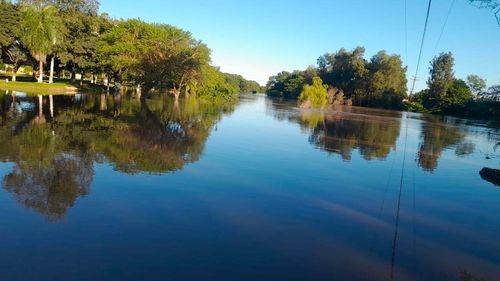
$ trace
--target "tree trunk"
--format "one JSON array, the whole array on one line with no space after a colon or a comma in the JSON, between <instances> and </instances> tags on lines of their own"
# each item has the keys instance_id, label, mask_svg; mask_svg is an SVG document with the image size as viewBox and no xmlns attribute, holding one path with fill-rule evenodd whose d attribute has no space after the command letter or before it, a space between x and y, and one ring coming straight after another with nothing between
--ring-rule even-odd
<instances>
[{"instance_id":1,"label":"tree trunk","mask_svg":"<svg viewBox=\"0 0 500 281\"><path fill-rule=\"evenodd\" d=\"M15 76L17 76L17 72L19 68L19 63L15 62L13 65L12 74L12 79L11 77L12 82L16 82L17 77Z\"/></svg>"},{"instance_id":2,"label":"tree trunk","mask_svg":"<svg viewBox=\"0 0 500 281\"><path fill-rule=\"evenodd\" d=\"M85 76L85 72L83 72L81 73L80 86L84 85L83 84L84 76Z\"/></svg>"},{"instance_id":3,"label":"tree trunk","mask_svg":"<svg viewBox=\"0 0 500 281\"><path fill-rule=\"evenodd\" d=\"M106 79L106 83L107 93L109 93L110 89L110 79L111 79L109 74L107 74Z\"/></svg>"},{"instance_id":4,"label":"tree trunk","mask_svg":"<svg viewBox=\"0 0 500 281\"><path fill-rule=\"evenodd\" d=\"M105 94L101 94L100 97L100 110L102 111L106 111L107 109L107 101L106 96Z\"/></svg>"},{"instance_id":5,"label":"tree trunk","mask_svg":"<svg viewBox=\"0 0 500 281\"><path fill-rule=\"evenodd\" d=\"M39 109L38 107L39 111L38 114L40 118L43 114L43 97L42 95L38 95Z\"/></svg>"},{"instance_id":6,"label":"tree trunk","mask_svg":"<svg viewBox=\"0 0 500 281\"><path fill-rule=\"evenodd\" d=\"M43 62L41 59L39 62L39 72L38 83L43 83Z\"/></svg>"},{"instance_id":7,"label":"tree trunk","mask_svg":"<svg viewBox=\"0 0 500 281\"><path fill-rule=\"evenodd\" d=\"M52 119L54 116L54 110L53 95L49 95L49 101L50 115Z\"/></svg>"},{"instance_id":8,"label":"tree trunk","mask_svg":"<svg viewBox=\"0 0 500 281\"><path fill-rule=\"evenodd\" d=\"M50 67L49 82L50 84L53 83L54 73L54 62L55 58L53 55L51 59Z\"/></svg>"},{"instance_id":9,"label":"tree trunk","mask_svg":"<svg viewBox=\"0 0 500 281\"><path fill-rule=\"evenodd\" d=\"M72 83L76 82L76 72L72 67L71 74L71 81Z\"/></svg>"}]
</instances>

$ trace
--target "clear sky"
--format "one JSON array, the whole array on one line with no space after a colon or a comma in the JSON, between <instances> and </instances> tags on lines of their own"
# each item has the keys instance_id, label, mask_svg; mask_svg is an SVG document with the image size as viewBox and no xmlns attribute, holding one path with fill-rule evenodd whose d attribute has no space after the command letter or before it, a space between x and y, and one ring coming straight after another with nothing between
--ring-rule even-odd
<instances>
[{"instance_id":1,"label":"clear sky","mask_svg":"<svg viewBox=\"0 0 500 281\"><path fill-rule=\"evenodd\" d=\"M106 12L115 18L139 18L149 22L168 23L189 31L211 48L213 64L221 67L221 71L240 74L264 85L269 77L283 70L305 69L308 65L315 65L318 57L326 52L333 52L342 47L351 49L358 45L366 47L366 58L370 57L382 49L392 53L400 54L408 69L408 78L414 76L427 5L427 0L407 0L407 40L405 40L405 0L399 0L235 0L153 0L147 1L101 0L101 12ZM469 4L467 0L449 0L434 0L432 5L427 36L417 83L418 90L425 87L430 59L442 51L451 51L455 57L456 77L465 78L469 74L474 73L486 78L489 85L500 83L500 29L491 10L479 9ZM451 5L452 9L446 25L444 24ZM439 39L444 25L444 31Z\"/></svg>"}]
</instances>

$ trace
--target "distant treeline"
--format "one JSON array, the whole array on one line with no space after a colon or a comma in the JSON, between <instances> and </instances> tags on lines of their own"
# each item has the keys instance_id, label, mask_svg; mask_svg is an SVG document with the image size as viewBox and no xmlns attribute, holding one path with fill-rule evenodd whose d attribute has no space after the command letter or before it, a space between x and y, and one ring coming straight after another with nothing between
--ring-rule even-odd
<instances>
[{"instance_id":1,"label":"distant treeline","mask_svg":"<svg viewBox=\"0 0 500 281\"><path fill-rule=\"evenodd\" d=\"M499 117L500 103L500 85L493 86L486 90L486 81L476 75L469 75L466 81L455 78L453 68L455 62L451 53L443 53L432 60L429 70L428 88L409 97L407 86L407 68L403 66L400 56L380 51L369 59L365 59L365 49L360 46L351 51L342 48L334 53L328 53L318 57L317 66L310 66L306 70L289 72L283 71L270 78L266 86L266 92L269 96L296 99L309 105L342 104L382 108L457 115L465 117L490 119Z\"/></svg>"},{"instance_id":2,"label":"distant treeline","mask_svg":"<svg viewBox=\"0 0 500 281\"><path fill-rule=\"evenodd\" d=\"M256 92L262 90L257 82L245 80L242 76L221 73L218 68L211 66L210 49L188 32L167 24L151 24L137 19L123 20L112 19L106 14L99 14L99 2L95 0L19 0L14 4L9 1L0 0L0 34L1 64L8 64L14 81L16 73L21 66L28 65L38 73L38 81L43 83L44 67L49 69L49 83L53 81L53 77L67 74L73 82L80 73L82 78L87 76L94 83L98 80L107 84L139 86L145 90L168 91L178 96L182 93L204 96L214 96L231 97L240 92Z\"/></svg>"}]
</instances>

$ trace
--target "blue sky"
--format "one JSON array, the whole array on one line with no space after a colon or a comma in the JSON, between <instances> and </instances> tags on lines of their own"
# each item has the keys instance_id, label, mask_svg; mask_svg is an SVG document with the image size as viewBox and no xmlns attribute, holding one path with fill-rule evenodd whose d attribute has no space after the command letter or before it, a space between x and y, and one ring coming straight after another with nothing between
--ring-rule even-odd
<instances>
[{"instance_id":1,"label":"blue sky","mask_svg":"<svg viewBox=\"0 0 500 281\"><path fill-rule=\"evenodd\" d=\"M427 5L427 0L407 0L407 42L405 38L405 0L351 0L347 1L323 0L169 0L132 1L114 0L101 0L101 12L106 12L115 18L138 18L150 22L168 23L189 31L211 48L213 64L221 67L222 71L239 74L264 84L270 76L282 70L304 69L308 66L316 63L317 58L326 52L333 52L342 47L351 49L359 45L366 47L366 58L370 57L382 49L392 53L400 54L408 69L408 77L414 76ZM469 4L467 0L455 0L447 24L444 26L446 16L453 0L434 0L432 5L427 36L417 83L418 90L425 87L430 59L443 51L451 51L455 57L456 77L463 78L472 73L477 74L487 79L488 85L500 84L500 29L491 10L479 9ZM444 27L443 36L438 40Z\"/></svg>"}]
</instances>

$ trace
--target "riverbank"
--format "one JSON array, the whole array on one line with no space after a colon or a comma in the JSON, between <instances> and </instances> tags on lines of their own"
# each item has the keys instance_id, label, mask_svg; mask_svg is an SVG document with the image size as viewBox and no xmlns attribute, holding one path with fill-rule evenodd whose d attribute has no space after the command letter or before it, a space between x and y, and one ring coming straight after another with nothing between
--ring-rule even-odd
<instances>
[{"instance_id":1,"label":"riverbank","mask_svg":"<svg viewBox=\"0 0 500 281\"><path fill-rule=\"evenodd\" d=\"M50 84L45 82L43 83L39 83L31 81L26 81L23 77L18 80L25 80L23 81L7 81L4 77L0 77L0 90L16 91L25 92L31 94L68 94L80 92L101 92L106 90L103 86L90 84L84 82L81 86L78 82L71 82L68 80L56 80L56 82Z\"/></svg>"}]
</instances>

